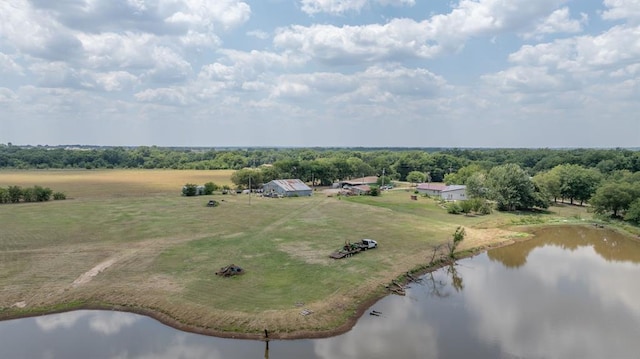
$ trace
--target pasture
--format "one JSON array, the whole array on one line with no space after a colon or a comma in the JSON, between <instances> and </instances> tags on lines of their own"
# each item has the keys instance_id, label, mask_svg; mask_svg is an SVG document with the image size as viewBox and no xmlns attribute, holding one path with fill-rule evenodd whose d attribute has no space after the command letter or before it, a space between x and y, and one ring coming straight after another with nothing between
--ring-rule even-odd
<instances>
[{"instance_id":1,"label":"pasture","mask_svg":"<svg viewBox=\"0 0 640 359\"><path fill-rule=\"evenodd\" d=\"M84 307L116 308L147 313L181 328L197 329L210 334L239 333L257 336L266 328L275 335L284 338L345 329L363 303L373 300L384 293L384 285L409 270L426 265L435 245L448 241L458 225L465 226L468 235L460 249L507 243L524 235L507 228L518 221L519 215L498 213L478 217L447 214L434 200L420 197L418 201L410 201L410 192L400 189L386 192L380 197L329 197L318 191L312 197L275 199L244 195L180 196L180 188L186 183L205 183L230 184L231 171L87 170L81 171L22 171L0 172L0 185L43 186L67 193L68 200L0 205L0 319ZM377 239L379 247L348 259L334 260L327 256L346 242L363 238ZM229 278L213 275L219 268L232 263L242 267L246 274ZM565 217L553 212L544 216L546 222ZM205 207L210 198L222 203L217 207ZM300 315L303 308L312 311L311 315Z\"/></svg>"}]
</instances>

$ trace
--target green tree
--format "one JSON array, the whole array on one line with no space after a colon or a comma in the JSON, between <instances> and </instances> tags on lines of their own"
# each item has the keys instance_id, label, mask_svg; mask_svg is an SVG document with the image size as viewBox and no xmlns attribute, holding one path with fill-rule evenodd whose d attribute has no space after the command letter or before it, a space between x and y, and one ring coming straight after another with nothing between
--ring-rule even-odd
<instances>
[{"instance_id":1,"label":"green tree","mask_svg":"<svg viewBox=\"0 0 640 359\"><path fill-rule=\"evenodd\" d=\"M18 186L9 186L8 189L8 194L9 202L14 203L18 203L20 200L22 196L22 188Z\"/></svg>"},{"instance_id":2,"label":"green tree","mask_svg":"<svg viewBox=\"0 0 640 359\"><path fill-rule=\"evenodd\" d=\"M631 222L636 224L640 224L640 198L637 198L636 200L631 203L625 215L624 219Z\"/></svg>"},{"instance_id":3,"label":"green tree","mask_svg":"<svg viewBox=\"0 0 640 359\"><path fill-rule=\"evenodd\" d=\"M478 172L485 172L478 164L472 164L460 168L457 172L453 173L449 173L444 176L444 182L448 185L456 184L459 185L466 185L469 178L473 175Z\"/></svg>"},{"instance_id":4,"label":"green tree","mask_svg":"<svg viewBox=\"0 0 640 359\"><path fill-rule=\"evenodd\" d=\"M508 164L500 166L494 167L489 173L487 181L486 180L490 198L496 201L497 209L502 210L510 211L537 207L546 208L548 205L541 194L537 192L533 182L528 174L517 164Z\"/></svg>"},{"instance_id":5,"label":"green tree","mask_svg":"<svg viewBox=\"0 0 640 359\"><path fill-rule=\"evenodd\" d=\"M195 184L188 183L184 185L182 191L183 195L188 196L196 196L197 194L197 185Z\"/></svg>"},{"instance_id":6,"label":"green tree","mask_svg":"<svg viewBox=\"0 0 640 359\"><path fill-rule=\"evenodd\" d=\"M547 198L552 199L557 203L557 199L561 197L561 174L558 167L554 168L554 169L536 174L533 178L534 183L541 189L541 191Z\"/></svg>"},{"instance_id":7,"label":"green tree","mask_svg":"<svg viewBox=\"0 0 640 359\"><path fill-rule=\"evenodd\" d=\"M204 184L204 194L206 195L210 195L212 194L219 189L219 186L213 182L208 182Z\"/></svg>"},{"instance_id":8,"label":"green tree","mask_svg":"<svg viewBox=\"0 0 640 359\"><path fill-rule=\"evenodd\" d=\"M579 165L569 164L567 165L560 165L558 170L560 175L560 192L562 197L570 199L570 203L573 204L575 200L579 200L581 205L593 195L601 182L602 176L600 172L596 169L582 167Z\"/></svg>"},{"instance_id":9,"label":"green tree","mask_svg":"<svg viewBox=\"0 0 640 359\"><path fill-rule=\"evenodd\" d=\"M40 202L47 201L51 198L52 192L53 191L49 188L44 188L40 186L35 186L34 189L36 200Z\"/></svg>"},{"instance_id":10,"label":"green tree","mask_svg":"<svg viewBox=\"0 0 640 359\"><path fill-rule=\"evenodd\" d=\"M627 210L635 199L634 196L634 189L631 184L624 182L614 182L605 184L598 188L590 201L591 205L595 213L602 214L612 212L614 217L617 217L620 211Z\"/></svg>"},{"instance_id":11,"label":"green tree","mask_svg":"<svg viewBox=\"0 0 640 359\"><path fill-rule=\"evenodd\" d=\"M422 183L426 180L426 176L423 172L417 171L412 171L407 174L406 179L407 181L415 184L418 183Z\"/></svg>"},{"instance_id":12,"label":"green tree","mask_svg":"<svg viewBox=\"0 0 640 359\"><path fill-rule=\"evenodd\" d=\"M463 227L459 226L458 226L456 230L452 236L452 241L448 243L447 244L449 251L449 256L451 259L455 259L454 253L459 244L463 241L466 235L465 229Z\"/></svg>"},{"instance_id":13,"label":"green tree","mask_svg":"<svg viewBox=\"0 0 640 359\"><path fill-rule=\"evenodd\" d=\"M466 189L467 195L471 198L486 198L488 194L486 184L486 174L483 172L475 172L467 178L466 183Z\"/></svg>"},{"instance_id":14,"label":"green tree","mask_svg":"<svg viewBox=\"0 0 640 359\"><path fill-rule=\"evenodd\" d=\"M231 180L238 188L243 189L254 189L258 187L263 184L262 171L255 169L246 168L235 171L231 176Z\"/></svg>"}]
</instances>

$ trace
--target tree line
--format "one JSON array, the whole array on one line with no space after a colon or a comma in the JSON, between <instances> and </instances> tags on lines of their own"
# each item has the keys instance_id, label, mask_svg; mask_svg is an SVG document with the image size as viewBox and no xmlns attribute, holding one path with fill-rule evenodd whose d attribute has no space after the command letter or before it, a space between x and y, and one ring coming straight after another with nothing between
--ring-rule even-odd
<instances>
[{"instance_id":1,"label":"tree line","mask_svg":"<svg viewBox=\"0 0 640 359\"><path fill-rule=\"evenodd\" d=\"M463 167L473 164L486 171L496 166L507 164L516 164L532 175L549 170L559 165L571 164L589 168L597 168L602 174L610 174L616 171L625 170L632 172L640 171L640 152L628 149L445 149L433 148L415 149L393 148L259 148L237 149L193 148L168 148L152 146L126 147L70 148L38 146L25 147L0 144L0 168L27 169L70 168L84 168L88 169L109 168L188 169L202 170L256 168L262 165L274 165L280 171L309 182L313 180L327 185L331 180L381 174L383 170L390 179L405 181L410 172L421 172L429 181L442 182L447 174L455 173Z\"/></svg>"},{"instance_id":2,"label":"tree line","mask_svg":"<svg viewBox=\"0 0 640 359\"><path fill-rule=\"evenodd\" d=\"M239 149L137 147L133 148L113 147L68 149L53 147L24 147L0 144L0 168L30 169L37 168L139 168L196 169L200 170L235 169L232 179L241 188L255 188L274 179L283 178L297 178L314 185L331 185L334 181L375 175L386 181L433 182L445 182L451 184L465 184L471 197L491 199L499 210L516 210L536 207L545 208L553 202L562 201L579 204L589 203L595 212L640 222L640 151L628 149L520 149L356 148L257 148Z\"/></svg>"}]
</instances>

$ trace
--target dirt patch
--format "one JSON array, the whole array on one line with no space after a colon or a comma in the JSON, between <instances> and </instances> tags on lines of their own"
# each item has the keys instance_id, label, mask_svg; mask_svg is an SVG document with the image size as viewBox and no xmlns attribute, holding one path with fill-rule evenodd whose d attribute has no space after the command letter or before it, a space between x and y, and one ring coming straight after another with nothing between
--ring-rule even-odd
<instances>
[{"instance_id":1,"label":"dirt patch","mask_svg":"<svg viewBox=\"0 0 640 359\"><path fill-rule=\"evenodd\" d=\"M98 264L88 271L84 273L72 282L72 287L76 287L87 283L100 273L108 268L116 262L115 257L103 262Z\"/></svg>"}]
</instances>

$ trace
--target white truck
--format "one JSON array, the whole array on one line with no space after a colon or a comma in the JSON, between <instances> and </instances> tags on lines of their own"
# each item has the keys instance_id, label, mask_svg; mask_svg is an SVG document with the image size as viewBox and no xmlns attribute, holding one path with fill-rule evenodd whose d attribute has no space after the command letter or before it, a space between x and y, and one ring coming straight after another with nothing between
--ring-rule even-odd
<instances>
[{"instance_id":1,"label":"white truck","mask_svg":"<svg viewBox=\"0 0 640 359\"><path fill-rule=\"evenodd\" d=\"M339 250L330 254L330 258L339 259L352 256L362 251L365 251L369 249L377 248L378 245L376 240L371 239L363 239L359 241L354 243L346 242L344 246Z\"/></svg>"}]
</instances>

